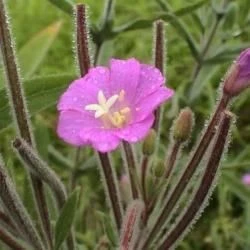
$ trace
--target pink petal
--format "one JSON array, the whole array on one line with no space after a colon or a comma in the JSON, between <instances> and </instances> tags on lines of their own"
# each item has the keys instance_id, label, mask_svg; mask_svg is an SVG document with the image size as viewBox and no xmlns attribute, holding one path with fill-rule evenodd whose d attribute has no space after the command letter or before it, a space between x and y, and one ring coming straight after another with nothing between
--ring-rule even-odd
<instances>
[{"instance_id":1,"label":"pink petal","mask_svg":"<svg viewBox=\"0 0 250 250\"><path fill-rule=\"evenodd\" d=\"M93 148L94 148L98 151L103 153L108 152L114 150L119 146L120 140L115 134L114 136L113 130L104 129L100 128L93 128L89 129L83 129L80 134L80 136L82 139L82 140L86 141L90 144L91 144Z\"/></svg>"},{"instance_id":2,"label":"pink petal","mask_svg":"<svg viewBox=\"0 0 250 250\"><path fill-rule=\"evenodd\" d=\"M154 110L164 102L170 98L171 98L174 93L174 91L170 89L165 87L161 87L156 91L151 94L152 95L147 96L143 99L139 100L135 105L134 116L134 121L137 122L145 119L148 115L153 113Z\"/></svg>"},{"instance_id":3,"label":"pink petal","mask_svg":"<svg viewBox=\"0 0 250 250\"><path fill-rule=\"evenodd\" d=\"M110 95L119 94L121 90L125 90L125 99L130 103L133 101L136 94L136 90L139 78L140 70L140 63L136 60L132 58L133 59L124 60L120 60L114 59L110 60L110 81L109 85Z\"/></svg>"},{"instance_id":4,"label":"pink petal","mask_svg":"<svg viewBox=\"0 0 250 250\"><path fill-rule=\"evenodd\" d=\"M87 142L83 140L80 136L80 132L83 128L90 127L97 127L101 126L100 121L85 113L84 113L77 111L69 110L67 111L61 111L59 117L57 129L57 133L61 139L62 139L66 142L67 142L76 146L87 144Z\"/></svg>"},{"instance_id":5,"label":"pink petal","mask_svg":"<svg viewBox=\"0 0 250 250\"><path fill-rule=\"evenodd\" d=\"M165 79L162 74L158 69L153 66L149 65L141 64L140 70L140 74L139 83L137 86L136 93L136 99L137 101L144 98L155 91L163 85L165 81Z\"/></svg>"},{"instance_id":6,"label":"pink petal","mask_svg":"<svg viewBox=\"0 0 250 250\"><path fill-rule=\"evenodd\" d=\"M151 114L143 120L139 121L141 122L131 124L124 128L117 131L116 130L116 135L120 138L124 140L129 142L134 143L144 138L148 133L153 124L154 120L154 115Z\"/></svg>"},{"instance_id":7,"label":"pink petal","mask_svg":"<svg viewBox=\"0 0 250 250\"><path fill-rule=\"evenodd\" d=\"M72 83L61 97L58 104L58 110L77 110L81 111L84 110L85 106L89 104L97 103L97 95L99 90L103 90L105 95L105 90L108 83L109 77L109 70L104 67L97 67L89 70L88 74L84 77L76 80Z\"/></svg>"}]
</instances>

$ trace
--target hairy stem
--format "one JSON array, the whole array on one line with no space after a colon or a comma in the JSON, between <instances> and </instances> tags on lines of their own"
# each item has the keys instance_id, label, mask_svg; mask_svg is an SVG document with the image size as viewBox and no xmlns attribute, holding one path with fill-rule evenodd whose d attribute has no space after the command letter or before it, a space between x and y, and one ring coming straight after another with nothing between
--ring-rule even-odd
<instances>
[{"instance_id":1,"label":"hairy stem","mask_svg":"<svg viewBox=\"0 0 250 250\"><path fill-rule=\"evenodd\" d=\"M149 161L149 157L146 155L144 155L142 160L141 167L141 177L142 193L143 199L146 206L147 206L147 189L146 184L147 172Z\"/></svg>"},{"instance_id":2,"label":"hairy stem","mask_svg":"<svg viewBox=\"0 0 250 250\"><path fill-rule=\"evenodd\" d=\"M117 181L116 174L112 166L109 157L110 156L106 153L101 153L99 152L98 154L100 162L101 167L101 171L103 178L105 188L107 192L106 192L108 196L114 217L116 225L118 232L120 231L122 224L123 215L122 204L121 200L118 186Z\"/></svg>"},{"instance_id":3,"label":"hairy stem","mask_svg":"<svg viewBox=\"0 0 250 250\"><path fill-rule=\"evenodd\" d=\"M166 170L164 174L164 176L167 180L169 178L173 171L176 161L178 153L181 147L181 145L180 141L175 141L173 145L168 159L167 160L166 166Z\"/></svg>"},{"instance_id":4,"label":"hairy stem","mask_svg":"<svg viewBox=\"0 0 250 250\"><path fill-rule=\"evenodd\" d=\"M211 120L198 145L186 167L184 172L178 182L175 186L172 193L171 193L169 198L163 208L158 218L157 218L144 243L142 249L146 249L152 242L156 235L159 231L170 214L175 206L177 202L180 198L185 188L189 182L198 166L216 132L216 128L220 120L221 114L226 108L230 100L227 96L223 95Z\"/></svg>"},{"instance_id":5,"label":"hairy stem","mask_svg":"<svg viewBox=\"0 0 250 250\"><path fill-rule=\"evenodd\" d=\"M10 30L8 24L7 15L4 2L3 0L0 0L0 27L1 47L6 74L7 82L7 88L9 91L9 101L13 111L12 114L17 126L17 130L21 137L34 147L35 147L35 143L33 138L32 131L25 101L24 96L22 85L20 78L16 61L13 42L11 38ZM34 192L34 199L36 202L43 228L43 231L45 235L46 241L52 249L52 235L48 208L46 204L46 200L42 181L36 177L31 174L30 176L32 185Z\"/></svg>"},{"instance_id":6,"label":"hairy stem","mask_svg":"<svg viewBox=\"0 0 250 250\"><path fill-rule=\"evenodd\" d=\"M138 199L139 195L138 186L139 183L138 178L136 164L135 156L132 148L130 144L124 141L123 143L123 147L125 155L125 159L129 176L131 188L132 194L133 199Z\"/></svg>"},{"instance_id":7,"label":"hairy stem","mask_svg":"<svg viewBox=\"0 0 250 250\"><path fill-rule=\"evenodd\" d=\"M154 61L155 67L159 69L164 76L164 65L166 55L165 54L165 33L164 22L161 20L159 20L154 23L155 28L154 51ZM155 120L153 126L153 128L157 131L159 130L160 122L161 111L160 106L155 112Z\"/></svg>"},{"instance_id":8,"label":"hairy stem","mask_svg":"<svg viewBox=\"0 0 250 250\"><path fill-rule=\"evenodd\" d=\"M87 9L86 5L82 4L78 4L77 3L75 13L76 11L76 25L75 29L76 43L76 52L78 60L78 64L80 73L80 76L83 77L87 74L91 66L91 62L89 50L88 24L87 23ZM76 150L76 155L74 163L74 170L72 171L71 180L71 190L75 190L74 189L76 185L76 176L80 158L81 153L81 149L79 146Z\"/></svg>"},{"instance_id":9,"label":"hairy stem","mask_svg":"<svg viewBox=\"0 0 250 250\"><path fill-rule=\"evenodd\" d=\"M0 237L1 241L2 241L10 248L16 250L25 250L26 248L20 244L17 240L15 236L12 235L1 226L0 227Z\"/></svg>"},{"instance_id":10,"label":"hairy stem","mask_svg":"<svg viewBox=\"0 0 250 250\"><path fill-rule=\"evenodd\" d=\"M77 49L77 53L79 66L80 72L81 77L82 77L87 73L91 66L91 62L90 58L89 47L88 30L87 23L87 15L86 6L83 4L78 4L76 7L76 31Z\"/></svg>"},{"instance_id":11,"label":"hairy stem","mask_svg":"<svg viewBox=\"0 0 250 250\"><path fill-rule=\"evenodd\" d=\"M215 179L221 157L225 148L226 141L230 126L232 118L232 114L229 112L225 112L222 118L217 138L215 142L211 153L202 179L200 185L189 206L186 211L175 226L173 230L169 233L167 237L158 249L161 250L169 249L176 241L190 224L198 213L203 207L204 202L209 193L211 193L211 188L214 189L216 185L212 185Z\"/></svg>"},{"instance_id":12,"label":"hairy stem","mask_svg":"<svg viewBox=\"0 0 250 250\"><path fill-rule=\"evenodd\" d=\"M32 221L28 214L19 197L14 187L5 170L5 168L0 158L0 185L1 187L0 192L0 196L5 207L9 215L12 219L12 221L15 225L17 229L23 237L25 239L37 250L43 250L45 249L34 226Z\"/></svg>"}]
</instances>

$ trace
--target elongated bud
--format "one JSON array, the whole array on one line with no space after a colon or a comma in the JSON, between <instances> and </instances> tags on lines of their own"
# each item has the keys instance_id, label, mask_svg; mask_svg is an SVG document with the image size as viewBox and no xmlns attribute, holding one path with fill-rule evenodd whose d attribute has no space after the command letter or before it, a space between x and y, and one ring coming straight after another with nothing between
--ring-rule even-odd
<instances>
[{"instance_id":1,"label":"elongated bud","mask_svg":"<svg viewBox=\"0 0 250 250\"><path fill-rule=\"evenodd\" d=\"M140 224L142 216L142 214L144 210L144 203L140 200L134 200L129 206L126 213L123 224L121 236L120 245L120 250L127 250L134 249L134 246L140 230Z\"/></svg>"},{"instance_id":2,"label":"elongated bud","mask_svg":"<svg viewBox=\"0 0 250 250\"><path fill-rule=\"evenodd\" d=\"M123 203L128 204L132 199L132 195L131 191L130 184L129 176L125 174L124 174L120 177L119 184L120 189L121 193L121 196Z\"/></svg>"},{"instance_id":3,"label":"elongated bud","mask_svg":"<svg viewBox=\"0 0 250 250\"><path fill-rule=\"evenodd\" d=\"M20 234L37 250L44 250L44 248L40 238L34 226L32 221L25 208L13 184L8 176L3 163L0 156L0 196L3 203L12 220Z\"/></svg>"},{"instance_id":4,"label":"elongated bud","mask_svg":"<svg viewBox=\"0 0 250 250\"><path fill-rule=\"evenodd\" d=\"M194 121L194 116L192 111L190 108L186 107L180 111L178 118L175 121L173 127L173 136L174 140L182 142L184 142L188 140L191 133Z\"/></svg>"},{"instance_id":5,"label":"elongated bud","mask_svg":"<svg viewBox=\"0 0 250 250\"><path fill-rule=\"evenodd\" d=\"M156 141L157 136L155 130L153 129L151 129L148 134L143 143L142 147L142 151L144 155L152 155L154 153Z\"/></svg>"},{"instance_id":6,"label":"elongated bud","mask_svg":"<svg viewBox=\"0 0 250 250\"><path fill-rule=\"evenodd\" d=\"M151 170L152 174L156 177L162 177L165 171L165 162L162 160L157 160L155 164L153 164Z\"/></svg>"},{"instance_id":7,"label":"elongated bud","mask_svg":"<svg viewBox=\"0 0 250 250\"><path fill-rule=\"evenodd\" d=\"M66 200L66 192L63 184L54 172L54 171L50 169L44 161L42 161L35 151L23 140L21 139L16 139L13 143L14 148L17 150L18 154L23 162L24 162L24 166L36 176L43 180L46 184L47 183L55 194L58 204L59 208L62 208Z\"/></svg>"},{"instance_id":8,"label":"elongated bud","mask_svg":"<svg viewBox=\"0 0 250 250\"><path fill-rule=\"evenodd\" d=\"M232 97L239 95L242 91L250 86L250 48L248 48L241 53L237 59L232 65L229 69L225 77L224 83L223 92L229 96Z\"/></svg>"},{"instance_id":9,"label":"elongated bud","mask_svg":"<svg viewBox=\"0 0 250 250\"><path fill-rule=\"evenodd\" d=\"M95 250L109 250L111 247L111 245L106 235L104 235L99 241L99 242Z\"/></svg>"}]
</instances>

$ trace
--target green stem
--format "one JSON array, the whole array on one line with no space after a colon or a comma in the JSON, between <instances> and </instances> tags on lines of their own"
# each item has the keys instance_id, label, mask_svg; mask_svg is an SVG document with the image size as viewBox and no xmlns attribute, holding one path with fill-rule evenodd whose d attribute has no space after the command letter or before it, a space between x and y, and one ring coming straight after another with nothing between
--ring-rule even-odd
<instances>
[{"instance_id":1,"label":"green stem","mask_svg":"<svg viewBox=\"0 0 250 250\"><path fill-rule=\"evenodd\" d=\"M5 243L10 249L19 250L25 250L26 248L20 244L17 240L15 236L11 235L8 231L6 231L4 227L3 229L1 225L0 228L0 237L1 241Z\"/></svg>"}]
</instances>

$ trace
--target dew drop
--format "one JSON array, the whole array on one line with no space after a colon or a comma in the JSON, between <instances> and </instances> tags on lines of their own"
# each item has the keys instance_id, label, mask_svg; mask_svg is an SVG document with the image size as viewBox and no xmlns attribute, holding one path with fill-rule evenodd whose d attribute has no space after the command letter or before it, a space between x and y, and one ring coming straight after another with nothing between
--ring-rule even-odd
<instances>
[{"instance_id":1,"label":"dew drop","mask_svg":"<svg viewBox=\"0 0 250 250\"><path fill-rule=\"evenodd\" d=\"M79 99L76 97L74 97L73 100L75 102Z\"/></svg>"},{"instance_id":2,"label":"dew drop","mask_svg":"<svg viewBox=\"0 0 250 250\"><path fill-rule=\"evenodd\" d=\"M135 137L131 137L131 140L135 142L136 140L137 142L137 137L133 136Z\"/></svg>"},{"instance_id":3,"label":"dew drop","mask_svg":"<svg viewBox=\"0 0 250 250\"><path fill-rule=\"evenodd\" d=\"M102 68L98 71L102 74L106 73L105 72L105 69Z\"/></svg>"}]
</instances>

